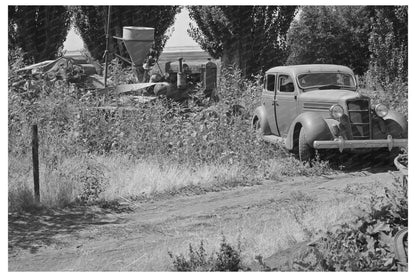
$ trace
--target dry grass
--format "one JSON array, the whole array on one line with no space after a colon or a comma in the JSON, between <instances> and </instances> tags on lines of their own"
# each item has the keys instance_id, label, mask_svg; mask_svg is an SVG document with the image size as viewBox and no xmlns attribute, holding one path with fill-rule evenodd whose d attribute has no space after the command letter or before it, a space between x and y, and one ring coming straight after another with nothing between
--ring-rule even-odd
<instances>
[{"instance_id":1,"label":"dry grass","mask_svg":"<svg viewBox=\"0 0 416 277\"><path fill-rule=\"evenodd\" d=\"M321 233L345 223L351 222L357 218L359 208L361 213L369 209L367 203L368 191L382 191L379 186L375 184L358 184L356 193L337 193L327 199L313 199L302 193L293 193L287 198L280 202L269 202L265 200L265 207L252 208L246 212L242 209L237 213L230 212L220 217L214 217L210 220L204 220L203 226L190 228L190 226L199 226L199 219L182 220L182 224L187 228L177 230L181 233L175 235L168 224L164 225L164 232L173 235L163 243L159 243L156 249L147 249L146 254L131 270L170 270L172 265L167 252L171 251L175 254L188 252L189 244L197 246L203 241L207 254L217 250L223 235L229 243L236 246L241 242L242 257L244 265L250 265L254 260L254 256L261 255L266 258L280 250L287 249L299 242L308 241L318 238Z\"/></svg>"},{"instance_id":2,"label":"dry grass","mask_svg":"<svg viewBox=\"0 0 416 277\"><path fill-rule=\"evenodd\" d=\"M320 233L327 230L332 226L352 221L356 216L351 211L351 207L355 207L360 204L360 201L355 199L333 199L322 202L301 202L291 199L292 203L287 206L282 204L275 212L269 211L260 216L256 215L245 216L238 222L231 222L228 224L224 224L218 229L228 238L233 238L234 242L241 236L242 242L242 251L245 259L251 262L255 255L260 255L267 257L280 250L286 249L299 242L308 241L312 239ZM299 205L308 205L308 210L299 209ZM236 231L239 236L236 237Z\"/></svg>"},{"instance_id":3,"label":"dry grass","mask_svg":"<svg viewBox=\"0 0 416 277\"><path fill-rule=\"evenodd\" d=\"M74 171L78 161L70 160L65 160L60 167L54 170L50 170L44 163L40 162L40 170L39 175L41 203L46 207L62 207L72 202L81 191L80 184L70 178L71 172ZM37 206L34 200L33 193L33 183L32 162L30 157L15 157L9 154L9 181L8 179L9 209L11 211L20 209L29 210ZM65 176L63 172L67 173Z\"/></svg>"},{"instance_id":4,"label":"dry grass","mask_svg":"<svg viewBox=\"0 0 416 277\"><path fill-rule=\"evenodd\" d=\"M209 186L218 183L225 183L239 179L241 169L236 165L227 166L215 164L198 165L197 167L169 162L161 163L153 159L131 161L124 156L115 155L107 157L101 156L97 158L97 162L105 164L107 170L106 175L109 181L109 187L106 188L102 196L104 200L117 200L121 198L137 197L143 194L150 195L157 192L172 191L188 186Z\"/></svg>"},{"instance_id":5,"label":"dry grass","mask_svg":"<svg viewBox=\"0 0 416 277\"><path fill-rule=\"evenodd\" d=\"M85 171L86 167L92 164L102 169L102 191L95 200L103 200L107 201L118 200L122 198L134 198L142 196L148 196L160 192L173 191L188 186L208 187L213 186L219 186L226 183L242 181L242 169L237 165L230 165L208 164L196 166L191 166L167 161L162 163L152 159L140 160L133 160L124 155L108 155L104 156L85 156L67 157L56 168L50 169L41 160L40 167L40 190L42 206L51 207L62 207L74 201L82 195L85 184L84 177L94 177L94 173ZM30 157L17 157L9 156L9 210L15 210L22 209L26 210L35 207L33 196L33 177Z\"/></svg>"},{"instance_id":6,"label":"dry grass","mask_svg":"<svg viewBox=\"0 0 416 277\"><path fill-rule=\"evenodd\" d=\"M60 162L55 164L48 160L40 160L40 191L42 205L48 207L63 207L87 195L94 194L94 200L102 200L109 201L142 197L148 197L155 193L174 192L185 187L195 187L202 189L213 187L220 189L230 184L241 184L254 183L263 178L278 180L282 180L287 176L317 176L334 172L324 163L318 163L312 167L303 164L291 157L272 160L263 164L268 165L256 171L247 171L244 165L238 163L232 164L209 163L197 165L179 163L174 161L148 158L144 160L130 158L126 155L116 154L109 154L105 155L83 155L60 157ZM19 156L9 155L9 210L28 210L36 206L33 197L33 180L31 160L30 156ZM96 193L92 192L91 186L98 186L101 191Z\"/></svg>"}]
</instances>

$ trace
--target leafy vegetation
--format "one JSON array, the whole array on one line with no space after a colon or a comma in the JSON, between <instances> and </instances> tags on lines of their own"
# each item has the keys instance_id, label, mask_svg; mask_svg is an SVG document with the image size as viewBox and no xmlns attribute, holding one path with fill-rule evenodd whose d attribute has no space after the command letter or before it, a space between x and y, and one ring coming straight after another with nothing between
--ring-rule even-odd
<instances>
[{"instance_id":1,"label":"leafy vegetation","mask_svg":"<svg viewBox=\"0 0 416 277\"><path fill-rule=\"evenodd\" d=\"M22 80L11 71L18 65L11 63L9 81L9 153L12 161L9 165L9 173L11 200L18 198L16 191L30 191L30 126L38 123L40 136L41 174L44 191L43 202L53 206L61 206L76 200L87 203L104 198L110 200L120 197L136 197L166 190L175 190L185 186L196 187L204 186L227 187L231 183L241 184L254 183L263 177L278 179L282 176L314 175L332 171L327 164L321 163L310 169L299 170L291 165L295 160L280 147L264 143L251 128L251 112L258 104L261 88L258 81L248 81L241 78L239 71L233 68L224 69L221 75L218 93L220 102L212 103L196 96L185 103L177 103L161 98L146 104L136 104L129 95L120 96L111 91L97 92L40 79ZM141 170L158 174L146 177L146 183L127 182L128 176L149 175ZM110 82L122 82L117 63L113 63ZM169 181L163 177L190 171L180 183ZM131 170L126 166L114 166L102 160L129 162L139 167ZM113 105L114 109L101 109L96 107ZM133 110L119 109L120 105L133 107ZM145 169L142 165L147 163L155 168ZM277 157L281 157L278 163L270 163ZM17 168L20 160L25 169ZM132 73L124 70L127 79ZM126 188L116 187L124 183ZM19 207L14 204L10 204L14 209ZM113 191L112 197L107 191ZM133 183L139 187L133 188ZM15 191L14 186L20 187Z\"/></svg>"},{"instance_id":2,"label":"leafy vegetation","mask_svg":"<svg viewBox=\"0 0 416 277\"><path fill-rule=\"evenodd\" d=\"M175 255L169 252L169 255L173 261L173 269L176 271L242 271L248 268L242 264L240 245L238 245L236 249L226 241L224 236L220 244L220 249L216 252L208 255L202 240L197 250L190 244L189 246L188 259L183 254Z\"/></svg>"},{"instance_id":3,"label":"leafy vegetation","mask_svg":"<svg viewBox=\"0 0 416 277\"><path fill-rule=\"evenodd\" d=\"M288 33L288 42L289 54L287 64L298 64L321 63L339 64L351 67L355 73L361 75L367 71L370 57L370 51L368 45L368 34L370 30L370 26L368 18L369 14L369 9L365 6L304 6L301 10L299 19L294 21L291 26Z\"/></svg>"},{"instance_id":4,"label":"leafy vegetation","mask_svg":"<svg viewBox=\"0 0 416 277\"><path fill-rule=\"evenodd\" d=\"M102 60L106 42L105 35L107 15L107 6L8 6L8 13L9 17L8 24L9 38L8 42L9 50L19 47L23 49L25 61L40 62L46 60L55 59L61 50L69 30L72 24L80 34L91 56L97 60ZM180 10L180 6L112 6L111 19L111 36L122 37L122 26L143 26L155 28L155 36L154 49L160 53L169 36L168 30L174 23L175 16ZM110 40L110 49L115 50L123 55L127 55L123 45Z\"/></svg>"},{"instance_id":5,"label":"leafy vegetation","mask_svg":"<svg viewBox=\"0 0 416 277\"><path fill-rule=\"evenodd\" d=\"M174 23L175 16L180 10L180 6L111 6L111 27L110 31L113 36L122 37L123 26L142 26L155 28L154 41L154 49L160 54L169 36L168 30ZM77 6L72 8L74 16L74 22L75 26L86 45L86 47L94 59L101 60L105 49L106 40L105 39L105 29L107 17L107 6ZM125 56L127 55L123 45L112 40L110 42L110 49Z\"/></svg>"},{"instance_id":6,"label":"leafy vegetation","mask_svg":"<svg viewBox=\"0 0 416 277\"><path fill-rule=\"evenodd\" d=\"M371 52L371 57L368 72L364 75L365 87L372 91L378 90L378 93L369 93L376 99L387 104L392 108L407 115L408 113L408 15L407 6L397 6L393 7L378 7L372 20L372 28L369 39L369 48Z\"/></svg>"},{"instance_id":7,"label":"leafy vegetation","mask_svg":"<svg viewBox=\"0 0 416 277\"><path fill-rule=\"evenodd\" d=\"M317 242L315 248L318 250L320 262L320 269L324 271L388 271L397 270L397 262L394 250L394 235L400 230L408 227L408 208L407 185L397 180L393 189L385 189L385 196L372 197L369 204L370 210L365 216L360 217L352 224L343 224L340 228L333 232L329 232ZM296 261L300 263L303 261ZM316 268L309 268L313 270Z\"/></svg>"},{"instance_id":8,"label":"leafy vegetation","mask_svg":"<svg viewBox=\"0 0 416 277\"><path fill-rule=\"evenodd\" d=\"M9 48L8 134L9 158L9 209L13 211L37 207L31 191L30 125L38 123L40 132L41 196L42 205L54 207L75 203L90 204L103 200L112 201L120 197L137 198L167 191L171 193L186 188L204 191L211 186L221 189L229 186L255 183L260 179L280 180L283 176L313 176L334 173L327 162L315 161L311 167L300 163L278 146L263 143L251 129L250 115L259 102L261 87L261 76L255 76L249 81L240 77L283 62L288 52L283 38L296 11L296 7L190 7L191 15L199 25L192 30L193 35L205 49L231 63L236 62L242 69L226 68L221 72L218 93L220 99L219 103L211 103L197 94L186 103L175 103L163 98L147 104L138 104L128 95L115 95L113 91L99 93L74 86L31 77L22 79L14 73L24 65L24 53L36 61L54 57L68 28L68 12L58 7L37 8L36 16L52 15L50 21L41 23L60 31L47 42L52 48L42 49L37 56L26 49ZM362 74L362 90L381 102L388 101L394 109L407 113L407 7L349 8L305 7L299 22L294 23L289 34L291 56L288 61L304 63L310 49L296 44L305 38L314 41L325 38L319 46L330 51L314 51L313 59L306 62L332 62L350 65ZM339 230L330 232L315 244L320 258L319 270L338 271L395 270L397 264L391 249L391 239L398 231L407 226L407 187L398 185L395 190L386 190L384 197L373 197L368 215L360 218L353 224L344 224ZM234 271L247 269L242 263L240 248L236 249L223 239L218 252L208 255L202 242L196 251L190 244L188 257L170 254L176 271ZM97 58L103 53L104 7L81 7L76 17L77 25L84 37L91 35L89 49ZM28 45L34 44L32 35L39 35L37 29L25 39L23 27L34 22L33 7L17 7L9 7L9 47L29 39ZM306 228L305 217L309 216L315 220L319 210L310 209L312 200L303 194L293 195L301 204L286 211L294 219L304 238L311 238L312 231ZM179 8L139 7L144 13L155 15L150 21L161 22L157 36L157 47L162 48L166 38L165 31L172 23ZM121 67L120 63L114 60L110 68L110 84L127 83L134 79L130 71ZM132 25L135 12L130 10L117 26ZM237 21L237 17L251 20L255 29L247 31L248 25ZM340 58L332 50L341 48L350 51ZM126 13L121 6L113 10L118 16ZM132 112L118 107L126 104L136 108ZM300 261L308 270L316 270L316 266ZM206 23L220 28L216 32L208 29ZM369 23L359 14L371 14ZM349 45L338 43L338 39L354 42ZM111 105L116 108L104 110L96 107ZM339 13L343 24L333 23ZM242 40L235 40L230 31L240 35ZM368 42L364 36L365 30L371 30ZM274 44L278 38L282 38L282 44ZM318 32L310 32L316 24ZM330 26L330 37L325 26ZM336 33L348 36L334 37ZM353 21L357 17L363 20Z\"/></svg>"},{"instance_id":9,"label":"leafy vegetation","mask_svg":"<svg viewBox=\"0 0 416 277\"><path fill-rule=\"evenodd\" d=\"M34 62L38 62L55 58L62 46L65 40L69 30L71 21L71 14L66 7L62 6L8 6L8 33L9 37L8 44L9 51L13 51L17 47L22 48L25 60Z\"/></svg>"},{"instance_id":10,"label":"leafy vegetation","mask_svg":"<svg viewBox=\"0 0 416 277\"><path fill-rule=\"evenodd\" d=\"M196 21L196 26L191 26L189 33L200 46L208 52L215 58L222 58L223 63L227 66L234 64L242 70L242 74L247 77L266 70L271 67L283 64L286 58L286 34L297 10L297 6L189 6L190 17Z\"/></svg>"}]
</instances>

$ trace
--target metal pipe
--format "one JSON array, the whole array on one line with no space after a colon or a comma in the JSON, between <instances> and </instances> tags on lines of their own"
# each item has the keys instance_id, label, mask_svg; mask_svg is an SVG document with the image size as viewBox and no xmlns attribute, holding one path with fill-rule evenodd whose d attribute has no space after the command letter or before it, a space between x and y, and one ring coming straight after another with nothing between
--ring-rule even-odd
<instances>
[{"instance_id":1,"label":"metal pipe","mask_svg":"<svg viewBox=\"0 0 416 277\"><path fill-rule=\"evenodd\" d=\"M132 61L127 59L127 58L122 57L122 56L115 53L115 56L122 60L130 65L133 65Z\"/></svg>"},{"instance_id":2,"label":"metal pipe","mask_svg":"<svg viewBox=\"0 0 416 277\"><path fill-rule=\"evenodd\" d=\"M110 40L109 31L110 33L110 22L111 6L108 6L107 22L106 37L106 49L104 54L105 56L105 63L104 80L104 87L107 87L107 80L108 62L108 51Z\"/></svg>"},{"instance_id":3,"label":"metal pipe","mask_svg":"<svg viewBox=\"0 0 416 277\"><path fill-rule=\"evenodd\" d=\"M183 58L180 58L178 59L179 63L179 72L182 73L183 73Z\"/></svg>"}]
</instances>

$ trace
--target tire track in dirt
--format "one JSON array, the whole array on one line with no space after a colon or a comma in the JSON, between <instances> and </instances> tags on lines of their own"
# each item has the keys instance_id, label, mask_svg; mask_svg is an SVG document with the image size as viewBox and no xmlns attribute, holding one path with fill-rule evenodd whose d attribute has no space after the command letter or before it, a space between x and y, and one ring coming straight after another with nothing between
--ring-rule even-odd
<instances>
[{"instance_id":1,"label":"tire track in dirt","mask_svg":"<svg viewBox=\"0 0 416 277\"><path fill-rule=\"evenodd\" d=\"M134 211L117 213L95 207L83 208L85 210L64 210L58 218L48 214L32 215L23 216L9 215L9 271L127 271L132 270L137 271L168 270L171 262L167 254L169 250L181 252L187 248L189 242L209 237L218 236L222 226L239 226L242 220L248 216L260 219L266 215L275 213L277 208L290 204L292 194L300 192L317 201L324 201L338 197L348 197L348 187L355 183L360 190L360 197L365 197L377 182L381 188L393 183L394 175L390 173L381 173L373 174L361 172L353 174L345 174L327 177L305 178L305 177L289 179L283 182L265 181L261 185L238 187L228 190L191 196L177 196L173 198L133 204ZM67 224L56 222L68 217ZM49 241L43 239L50 232ZM40 227L42 220L45 224Z\"/></svg>"}]
</instances>

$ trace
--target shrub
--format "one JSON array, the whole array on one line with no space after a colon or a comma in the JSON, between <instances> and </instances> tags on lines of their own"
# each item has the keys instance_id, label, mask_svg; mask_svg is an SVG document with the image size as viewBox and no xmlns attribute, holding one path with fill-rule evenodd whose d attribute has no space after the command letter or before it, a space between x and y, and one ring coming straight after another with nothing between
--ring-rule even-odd
<instances>
[{"instance_id":1,"label":"shrub","mask_svg":"<svg viewBox=\"0 0 416 277\"><path fill-rule=\"evenodd\" d=\"M182 254L174 256L170 251L169 255L173 261L173 267L175 271L236 271L247 270L248 268L243 265L241 259L241 252L239 244L236 249L226 241L225 237L223 237L221 242L219 251L215 252L208 256L202 240L199 247L195 251L191 244L189 246L188 259Z\"/></svg>"},{"instance_id":2,"label":"shrub","mask_svg":"<svg viewBox=\"0 0 416 277\"><path fill-rule=\"evenodd\" d=\"M397 179L394 184L394 189L385 189L385 195L371 198L369 205L371 209L369 213L365 216L358 218L354 224L345 224L334 232L329 232L315 244L319 252L321 270L328 271L392 271L397 270L397 263L395 256L393 245L393 239L395 234L400 230L408 226L408 208L407 185L401 182ZM297 263L303 263L299 259Z\"/></svg>"},{"instance_id":3,"label":"shrub","mask_svg":"<svg viewBox=\"0 0 416 277\"><path fill-rule=\"evenodd\" d=\"M79 202L88 204L97 202L99 199L100 193L103 192L108 184L108 179L104 176L105 169L103 165L96 163L91 157L85 157L77 166L73 172L69 172L66 174L72 174L71 179L75 182L79 183L78 187L82 189L77 193L77 199Z\"/></svg>"},{"instance_id":4,"label":"shrub","mask_svg":"<svg viewBox=\"0 0 416 277\"><path fill-rule=\"evenodd\" d=\"M369 47L371 54L369 69L365 75L365 87L378 102L382 102L393 109L408 115L408 17L407 6L389 6L387 7L379 7L375 9L375 14L371 22L372 27L369 38Z\"/></svg>"}]
</instances>

